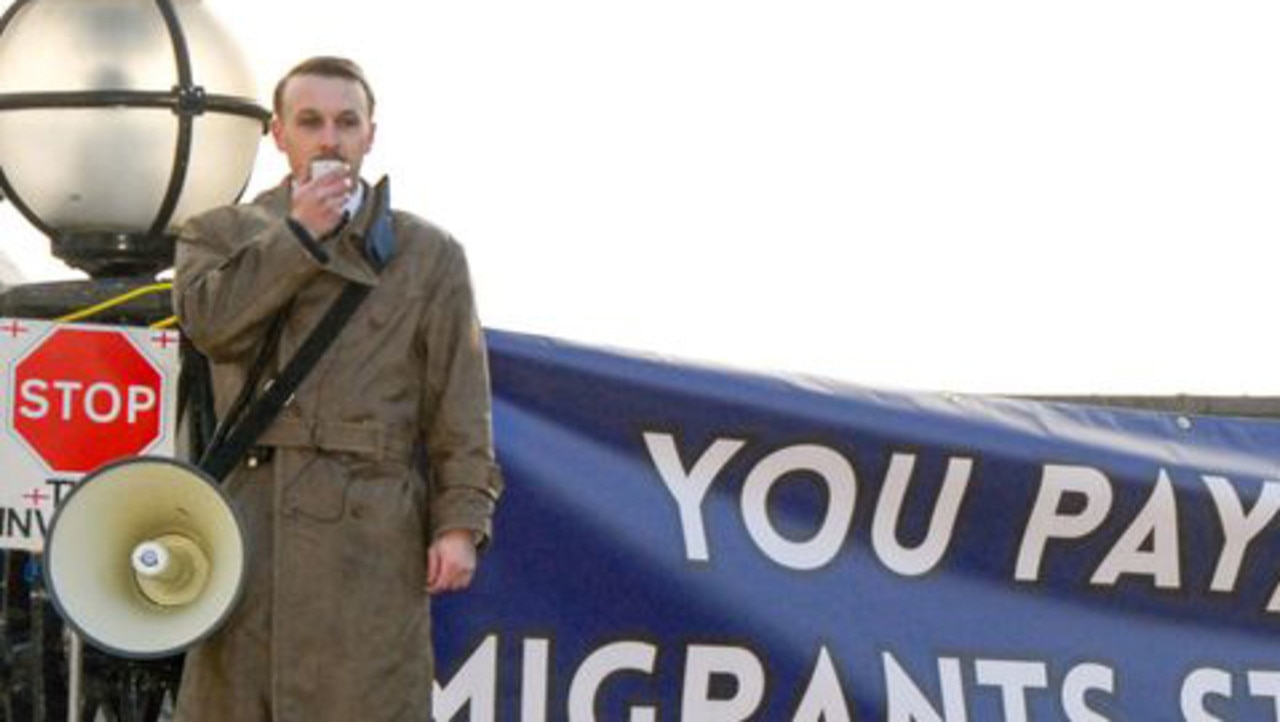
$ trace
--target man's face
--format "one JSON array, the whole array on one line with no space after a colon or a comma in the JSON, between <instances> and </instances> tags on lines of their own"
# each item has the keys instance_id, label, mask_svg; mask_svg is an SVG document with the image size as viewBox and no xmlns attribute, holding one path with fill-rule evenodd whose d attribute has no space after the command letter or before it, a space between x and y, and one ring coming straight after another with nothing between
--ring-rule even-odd
<instances>
[{"instance_id":1,"label":"man's face","mask_svg":"<svg viewBox=\"0 0 1280 722\"><path fill-rule=\"evenodd\" d=\"M350 166L353 179L358 178L362 160L372 147L376 126L370 117L367 99L358 82L338 77L299 75L288 79L283 92L280 114L272 120L271 129L276 145L287 157L292 176L297 182L309 179L309 163L318 158L340 159Z\"/></svg>"}]
</instances>

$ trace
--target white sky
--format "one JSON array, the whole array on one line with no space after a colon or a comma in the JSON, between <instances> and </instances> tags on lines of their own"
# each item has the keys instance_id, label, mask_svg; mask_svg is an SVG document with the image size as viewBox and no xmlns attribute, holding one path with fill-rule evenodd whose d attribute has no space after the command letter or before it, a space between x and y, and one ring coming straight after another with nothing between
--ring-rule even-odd
<instances>
[{"instance_id":1,"label":"white sky","mask_svg":"<svg viewBox=\"0 0 1280 722\"><path fill-rule=\"evenodd\" d=\"M252 59L264 105L274 79L301 57L317 53L347 54L365 65L379 94L379 134L369 172L392 174L396 202L447 227L467 245L485 325L752 369L797 371L875 386L940 390L1081 393L1280 394L1280 336L1275 323L1280 197L1280 3L1221 0L1004 0L645 0L286 1L206 0ZM68 275L8 204L0 205L0 247L31 281ZM285 167L265 138L252 190L277 183Z\"/></svg>"}]
</instances>

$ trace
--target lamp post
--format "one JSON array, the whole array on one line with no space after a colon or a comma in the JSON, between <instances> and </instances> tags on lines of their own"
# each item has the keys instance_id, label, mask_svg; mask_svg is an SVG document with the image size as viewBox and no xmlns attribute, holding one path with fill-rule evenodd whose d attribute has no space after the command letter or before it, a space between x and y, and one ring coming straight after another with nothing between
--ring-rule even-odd
<instances>
[{"instance_id":1,"label":"lamp post","mask_svg":"<svg viewBox=\"0 0 1280 722\"><path fill-rule=\"evenodd\" d=\"M15 0L0 17L0 195L50 240L52 254L89 275L89 280L16 285L0 293L0 316L54 318L152 282L156 274L173 265L174 228L192 214L236 200L245 188L270 113L257 103L252 72L229 35L201 0ZM20 573L32 563L26 554L2 551L5 563L0 582L0 664L7 672L0 676L0 718L51 719L57 715L58 697L43 690L46 649L44 626L59 624L46 608L36 575ZM98 321L150 323L169 314L168 294L151 294ZM150 701L134 676L116 701L122 718L149 713ZM18 650L28 655L36 679L16 680ZM22 686L30 708L17 711L10 689ZM25 611L16 601L21 594L30 597Z\"/></svg>"}]
</instances>

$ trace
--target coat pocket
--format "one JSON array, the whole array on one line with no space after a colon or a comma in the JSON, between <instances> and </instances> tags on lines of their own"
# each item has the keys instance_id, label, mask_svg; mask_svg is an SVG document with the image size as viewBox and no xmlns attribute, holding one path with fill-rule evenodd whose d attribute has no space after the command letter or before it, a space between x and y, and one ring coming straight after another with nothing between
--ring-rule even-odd
<instances>
[{"instance_id":1,"label":"coat pocket","mask_svg":"<svg viewBox=\"0 0 1280 722\"><path fill-rule=\"evenodd\" d=\"M345 465L332 454L320 452L308 459L297 472L289 478L283 491L283 499L286 512L315 522L334 523L341 521L348 511L350 490L353 480Z\"/></svg>"}]
</instances>

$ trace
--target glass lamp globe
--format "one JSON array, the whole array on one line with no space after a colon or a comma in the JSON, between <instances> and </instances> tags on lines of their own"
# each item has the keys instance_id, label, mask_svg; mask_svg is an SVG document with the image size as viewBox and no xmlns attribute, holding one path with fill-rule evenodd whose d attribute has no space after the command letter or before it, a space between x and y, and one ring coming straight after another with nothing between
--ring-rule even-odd
<instances>
[{"instance_id":1,"label":"glass lamp globe","mask_svg":"<svg viewBox=\"0 0 1280 722\"><path fill-rule=\"evenodd\" d=\"M172 263L172 230L186 218L205 209L234 201L246 186L269 113L255 103L256 88L248 64L227 32L200 0L16 0L0 22L0 191L52 241L54 255L96 277L158 272Z\"/></svg>"}]
</instances>

